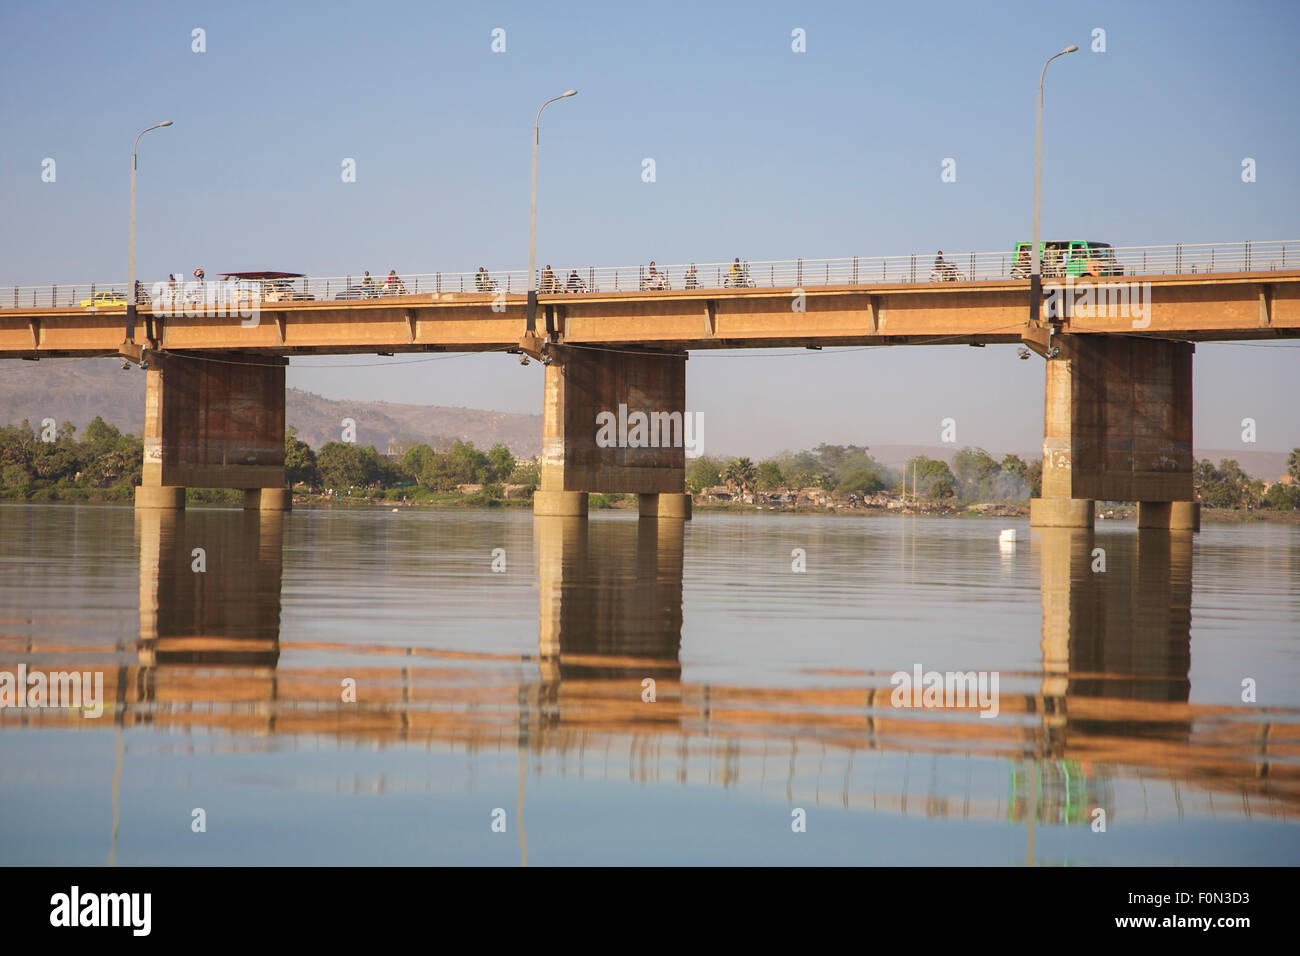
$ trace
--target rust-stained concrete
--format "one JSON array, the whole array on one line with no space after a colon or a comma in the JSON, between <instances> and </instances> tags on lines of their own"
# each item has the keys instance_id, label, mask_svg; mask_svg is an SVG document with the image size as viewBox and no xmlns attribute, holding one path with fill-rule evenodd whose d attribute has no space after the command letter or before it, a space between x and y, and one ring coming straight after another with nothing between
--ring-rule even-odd
<instances>
[{"instance_id":1,"label":"rust-stained concrete","mask_svg":"<svg viewBox=\"0 0 1300 956\"><path fill-rule=\"evenodd\" d=\"M1041 499L1031 504L1031 524L1043 527L1091 527L1092 511L1066 502L1105 500L1151 502L1188 502L1193 501L1192 386L1192 344L1183 342L1107 335L1068 335L1057 338L1061 353L1047 362ZM1186 524L1185 509L1177 509L1178 525Z\"/></svg>"},{"instance_id":2,"label":"rust-stained concrete","mask_svg":"<svg viewBox=\"0 0 1300 956\"><path fill-rule=\"evenodd\" d=\"M146 488L187 488L283 489L284 485L284 367L282 359L216 355L200 358L153 355L147 374L142 486ZM170 494L144 492L141 506L172 507ZM274 507L274 496L268 497L268 505Z\"/></svg>"},{"instance_id":3,"label":"rust-stained concrete","mask_svg":"<svg viewBox=\"0 0 1300 956\"><path fill-rule=\"evenodd\" d=\"M541 492L684 494L685 444L674 447L600 447L597 442L599 413L607 412L618 417L620 404L626 406L627 414L677 413L679 423L685 414L685 354L559 348L553 352L553 362L546 368Z\"/></svg>"}]
</instances>

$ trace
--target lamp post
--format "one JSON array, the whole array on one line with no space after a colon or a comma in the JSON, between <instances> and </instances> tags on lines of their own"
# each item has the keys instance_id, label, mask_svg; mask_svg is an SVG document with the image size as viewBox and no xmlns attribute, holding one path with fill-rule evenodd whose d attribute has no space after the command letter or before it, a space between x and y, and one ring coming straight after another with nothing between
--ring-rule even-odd
<instances>
[{"instance_id":1,"label":"lamp post","mask_svg":"<svg viewBox=\"0 0 1300 956\"><path fill-rule=\"evenodd\" d=\"M535 331L535 320L537 299L536 247L537 197L537 177L540 115L547 105L560 99L576 95L578 91L572 89L547 101L539 108L535 122L532 156L532 168L530 216L529 265L529 281L527 301L527 312L526 331L531 332Z\"/></svg>"},{"instance_id":2,"label":"lamp post","mask_svg":"<svg viewBox=\"0 0 1300 956\"><path fill-rule=\"evenodd\" d=\"M130 219L128 261L128 277L126 331L126 343L133 343L135 323L138 303L135 279L135 208L137 153L139 141L144 134L155 129L172 126L174 122L167 120L143 130L136 138L133 148L130 193Z\"/></svg>"},{"instance_id":3,"label":"lamp post","mask_svg":"<svg viewBox=\"0 0 1300 956\"><path fill-rule=\"evenodd\" d=\"M1078 45L1071 45L1047 60L1040 75L1040 83L1038 89L1033 221L1031 249L1030 322L1035 323L1039 322L1042 293L1040 251L1042 125L1043 84L1047 65L1055 59L1078 50Z\"/></svg>"}]
</instances>

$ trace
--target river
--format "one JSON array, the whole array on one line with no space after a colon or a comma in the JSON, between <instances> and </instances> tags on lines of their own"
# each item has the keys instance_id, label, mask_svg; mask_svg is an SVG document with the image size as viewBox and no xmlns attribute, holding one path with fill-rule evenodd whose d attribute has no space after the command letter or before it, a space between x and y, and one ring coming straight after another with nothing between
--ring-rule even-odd
<instances>
[{"instance_id":1,"label":"river","mask_svg":"<svg viewBox=\"0 0 1300 956\"><path fill-rule=\"evenodd\" d=\"M1097 532L1030 531L1027 520L701 513L686 525L616 513L540 520L521 510L312 508L278 516L202 507L179 513L74 505L0 505L0 671L102 673L104 710L12 706L0 709L0 864L1003 864L1300 864L1300 526L1207 524L1198 536L1136 531L1132 524L1099 521ZM903 694L904 678L970 674L989 694L983 699ZM1014 547L998 544L1002 528L1018 532Z\"/></svg>"}]
</instances>

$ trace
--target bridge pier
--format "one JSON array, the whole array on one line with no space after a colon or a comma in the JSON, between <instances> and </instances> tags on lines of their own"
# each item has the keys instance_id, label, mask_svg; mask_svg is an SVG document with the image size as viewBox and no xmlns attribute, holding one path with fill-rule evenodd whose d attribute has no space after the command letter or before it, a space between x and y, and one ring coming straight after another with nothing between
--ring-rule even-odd
<instances>
[{"instance_id":1,"label":"bridge pier","mask_svg":"<svg viewBox=\"0 0 1300 956\"><path fill-rule=\"evenodd\" d=\"M552 346L546 371L541 480L533 501L535 516L585 517L588 493L638 494L640 516L684 520L691 517L690 498L685 489L685 353L654 352L643 349L623 351Z\"/></svg>"},{"instance_id":2,"label":"bridge pier","mask_svg":"<svg viewBox=\"0 0 1300 956\"><path fill-rule=\"evenodd\" d=\"M186 487L244 489L246 508L267 511L288 511L292 495L284 488L285 358L218 353L190 357L150 352L148 356L142 483L135 493L136 509L184 509Z\"/></svg>"},{"instance_id":3,"label":"bridge pier","mask_svg":"<svg viewBox=\"0 0 1300 956\"><path fill-rule=\"evenodd\" d=\"M1096 500L1138 502L1139 527L1169 530L1199 530L1199 506L1194 502L1192 439L1192 345L1187 342L1093 334L1061 335L1059 356L1047 359L1041 497L1031 500L1031 527L1092 528Z\"/></svg>"}]
</instances>

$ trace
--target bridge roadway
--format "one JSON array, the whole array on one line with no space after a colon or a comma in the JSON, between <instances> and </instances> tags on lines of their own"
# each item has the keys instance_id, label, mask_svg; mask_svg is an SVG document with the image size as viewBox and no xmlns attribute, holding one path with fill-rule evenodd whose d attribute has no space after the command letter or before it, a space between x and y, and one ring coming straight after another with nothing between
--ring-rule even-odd
<instances>
[{"instance_id":1,"label":"bridge roadway","mask_svg":"<svg viewBox=\"0 0 1300 956\"><path fill-rule=\"evenodd\" d=\"M0 358L122 354L147 367L145 458L137 508L182 508L185 486L245 489L246 506L279 511L291 506L284 473L284 367L293 354L519 350L546 365L541 483L533 502L537 515L585 516L588 493L638 493L643 517L689 519L684 447L686 358L691 350L759 347L1022 343L1046 359L1042 497L1031 501L1031 523L1038 527L1092 527L1095 500L1137 501L1140 526L1178 531L1200 528L1192 480L1192 355L1196 341L1300 337L1300 270L1272 269L1237 272L1127 276L1091 280L1099 301L1106 292L1105 315L1072 292L1072 306L1032 324L1027 280L1017 279L550 294L541 296L533 329L528 328L526 296L452 291L358 299L265 302L247 319L225 307L220 314L138 314L139 328L129 329L123 305L97 309L55 306L0 309ZM660 440L607 447L596 439L598 418L622 405L670 428Z\"/></svg>"},{"instance_id":2,"label":"bridge roadway","mask_svg":"<svg viewBox=\"0 0 1300 956\"><path fill-rule=\"evenodd\" d=\"M537 333L550 344L640 346L673 351L725 348L988 343L1011 343L1042 338L1027 326L1028 290L1025 280L992 280L955 283L902 283L761 288L617 292L539 295ZM141 307L135 339L163 351L228 350L274 355L442 351L490 351L542 345L526 341L525 295L445 292L348 300L263 302L251 318L220 304L188 317L182 308L157 317ZM1300 335L1300 270L1131 277L1093 280L1098 291L1149 283L1149 314L1119 308L1113 316L1073 314L1062 319L1057 333L1099 333L1198 341L1257 339ZM94 308L72 306L0 308L0 357L21 358L113 354L125 343L125 306Z\"/></svg>"}]
</instances>

